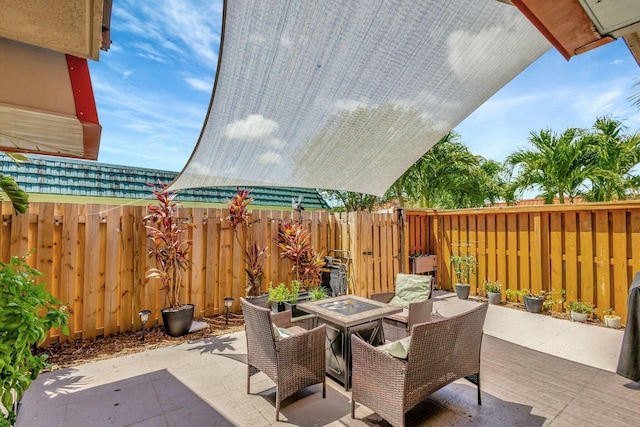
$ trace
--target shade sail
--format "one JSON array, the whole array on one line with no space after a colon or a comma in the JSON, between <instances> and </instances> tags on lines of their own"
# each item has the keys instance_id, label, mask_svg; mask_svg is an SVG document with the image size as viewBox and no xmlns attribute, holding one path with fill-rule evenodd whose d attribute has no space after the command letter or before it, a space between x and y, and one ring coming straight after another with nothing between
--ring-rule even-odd
<instances>
[{"instance_id":1,"label":"shade sail","mask_svg":"<svg viewBox=\"0 0 640 427\"><path fill-rule=\"evenodd\" d=\"M314 1L225 2L222 44L212 102L199 140L189 161L172 185L172 189L228 185L305 187L345 190L380 195L436 142L493 94L547 50L551 46L515 7L494 0L452 1L337 1Z\"/></svg>"}]
</instances>

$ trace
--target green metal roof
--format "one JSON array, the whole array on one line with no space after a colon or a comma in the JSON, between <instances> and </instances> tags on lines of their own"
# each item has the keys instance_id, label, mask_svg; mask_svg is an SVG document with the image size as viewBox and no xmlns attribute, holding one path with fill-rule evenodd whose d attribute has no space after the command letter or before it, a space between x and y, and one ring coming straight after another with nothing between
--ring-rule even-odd
<instances>
[{"instance_id":1,"label":"green metal roof","mask_svg":"<svg viewBox=\"0 0 640 427\"><path fill-rule=\"evenodd\" d=\"M101 197L132 199L143 199L151 197L151 189L146 183L157 183L159 179L164 183L169 183L178 175L174 172L107 164L90 161L34 155L29 155L29 162L17 165L6 155L0 153L0 172L5 175L12 176L23 190L29 194L56 194L74 196ZM291 207L292 198L304 197L303 206L310 209L329 209L328 205L316 190L300 188L277 188L255 187L250 195L254 198L253 206ZM179 200L183 202L225 203L236 194L236 187L216 187L179 190Z\"/></svg>"}]
</instances>

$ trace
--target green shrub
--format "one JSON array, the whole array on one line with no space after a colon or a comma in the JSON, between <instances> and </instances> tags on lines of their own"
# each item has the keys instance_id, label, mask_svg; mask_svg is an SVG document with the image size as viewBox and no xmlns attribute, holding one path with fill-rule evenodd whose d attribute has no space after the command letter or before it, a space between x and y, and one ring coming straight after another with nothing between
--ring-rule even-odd
<instances>
[{"instance_id":1,"label":"green shrub","mask_svg":"<svg viewBox=\"0 0 640 427\"><path fill-rule=\"evenodd\" d=\"M282 303L289 300L290 296L290 292L286 285L282 283L275 287L270 283L268 290L268 298L270 302L277 303Z\"/></svg>"},{"instance_id":2,"label":"green shrub","mask_svg":"<svg viewBox=\"0 0 640 427\"><path fill-rule=\"evenodd\" d=\"M48 331L54 327L61 327L64 334L68 335L68 315L63 307L57 308L61 303L45 290L45 284L36 284L36 280L43 274L28 265L25 259L13 256L8 264L0 263L0 401L6 412L0 423L12 425L15 421L14 404L20 401L25 391L47 365L45 361L47 355L32 355L32 346L44 342Z\"/></svg>"},{"instance_id":3,"label":"green shrub","mask_svg":"<svg viewBox=\"0 0 640 427\"><path fill-rule=\"evenodd\" d=\"M502 287L501 283L497 280L496 281L492 281L487 279L484 283L484 288L487 293L498 293L500 292Z\"/></svg>"},{"instance_id":4,"label":"green shrub","mask_svg":"<svg viewBox=\"0 0 640 427\"><path fill-rule=\"evenodd\" d=\"M589 314L593 313L594 309L593 305L589 303L582 302L579 300L575 301L573 301L568 304L568 309L571 311L578 313Z\"/></svg>"},{"instance_id":5,"label":"green shrub","mask_svg":"<svg viewBox=\"0 0 640 427\"><path fill-rule=\"evenodd\" d=\"M311 300L313 301L323 299L327 297L328 295L327 290L323 287L319 286L309 290L309 295Z\"/></svg>"},{"instance_id":6,"label":"green shrub","mask_svg":"<svg viewBox=\"0 0 640 427\"><path fill-rule=\"evenodd\" d=\"M476 269L477 261L473 255L469 254L463 256L455 255L450 257L450 261L457 278L461 284L469 284L469 279L471 274L475 273Z\"/></svg>"}]
</instances>

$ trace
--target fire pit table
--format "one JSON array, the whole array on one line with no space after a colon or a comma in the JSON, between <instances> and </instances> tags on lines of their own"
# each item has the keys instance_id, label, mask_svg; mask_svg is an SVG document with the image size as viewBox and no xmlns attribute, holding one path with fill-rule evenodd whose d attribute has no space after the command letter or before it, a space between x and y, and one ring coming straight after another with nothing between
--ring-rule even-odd
<instances>
[{"instance_id":1,"label":"fire pit table","mask_svg":"<svg viewBox=\"0 0 640 427\"><path fill-rule=\"evenodd\" d=\"M356 334L372 345L379 345L384 343L384 334L382 326L382 319L392 314L402 312L402 308L353 295L345 295L336 297L298 304L299 309L317 316L316 321L326 325L327 344L326 371L328 375L341 382L345 387L346 392L350 389L351 366L351 343L350 338L352 334Z\"/></svg>"}]
</instances>

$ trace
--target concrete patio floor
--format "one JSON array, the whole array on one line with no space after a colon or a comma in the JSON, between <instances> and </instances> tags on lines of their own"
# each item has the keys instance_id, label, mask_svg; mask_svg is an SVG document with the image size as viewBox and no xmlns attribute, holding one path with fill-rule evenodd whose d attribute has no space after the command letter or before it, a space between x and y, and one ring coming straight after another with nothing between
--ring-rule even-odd
<instances>
[{"instance_id":1,"label":"concrete patio floor","mask_svg":"<svg viewBox=\"0 0 640 427\"><path fill-rule=\"evenodd\" d=\"M16 427L47 426L256 426L284 425L311 426L389 426L365 406L358 405L355 419L350 418L350 395L341 385L329 380L326 399L322 399L320 384L310 387L287 399L282 405L281 422L275 423L275 385L261 373L252 377L252 395L246 395L246 340L242 332L77 366L41 375L24 396ZM542 315L535 315L503 307L491 306L487 316L482 354L482 406L476 405L476 388L462 379L440 390L408 414L407 425L559 426L586 425L637 425L640 418L640 385L614 374L622 337L622 331L575 323ZM436 295L435 310L446 316L467 310L476 302L458 300L454 294L439 291Z\"/></svg>"}]
</instances>

